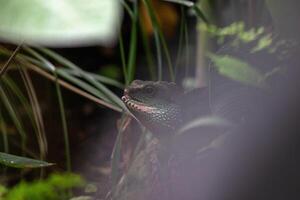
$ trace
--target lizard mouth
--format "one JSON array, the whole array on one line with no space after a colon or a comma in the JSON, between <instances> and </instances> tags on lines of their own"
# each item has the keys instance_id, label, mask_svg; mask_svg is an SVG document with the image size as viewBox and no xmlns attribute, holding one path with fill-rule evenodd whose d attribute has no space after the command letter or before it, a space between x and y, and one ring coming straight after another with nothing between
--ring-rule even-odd
<instances>
[{"instance_id":1,"label":"lizard mouth","mask_svg":"<svg viewBox=\"0 0 300 200\"><path fill-rule=\"evenodd\" d=\"M135 111L141 112L145 112L149 113L154 111L156 108L145 104L136 100L132 98L127 94L123 94L125 95L121 98L122 100L128 108L129 109Z\"/></svg>"}]
</instances>

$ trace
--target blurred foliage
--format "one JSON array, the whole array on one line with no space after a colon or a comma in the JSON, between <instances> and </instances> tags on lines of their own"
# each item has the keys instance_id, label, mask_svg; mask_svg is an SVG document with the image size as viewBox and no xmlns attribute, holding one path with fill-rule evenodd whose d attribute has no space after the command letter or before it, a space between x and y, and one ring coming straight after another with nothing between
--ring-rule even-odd
<instances>
[{"instance_id":1,"label":"blurred foliage","mask_svg":"<svg viewBox=\"0 0 300 200\"><path fill-rule=\"evenodd\" d=\"M1 200L5 197L4 196L7 192L7 188L1 185L0 186L0 198Z\"/></svg>"},{"instance_id":2,"label":"blurred foliage","mask_svg":"<svg viewBox=\"0 0 300 200\"><path fill-rule=\"evenodd\" d=\"M108 85L122 89L136 78L136 62L140 49L138 31L142 32L144 47L148 60L148 64L158 68L152 69L152 80L158 80L163 79L176 80L176 67L174 67L173 57L170 56L168 44L165 38L174 35L179 22L181 23L178 56L182 55L183 46L189 49L187 17L192 13L200 19L199 29L218 40L219 44L223 44L232 38L232 45L236 47L245 44L252 44L248 53L257 53L264 50L271 54L275 52L288 44L285 40L275 41L272 35L264 27L252 28L247 28L243 22L237 22L225 27L220 27L202 22L208 22L199 6L192 1L182 0L164 0L169 2L157 0L130 1L124 0L95 0L87 2L80 0L56 0L49 2L43 2L32 0L9 0L1 3L7 5L0 7L0 37L15 43L22 41L21 36L29 42L51 45L92 44L101 41L106 44L117 32L118 19L121 14L119 6L120 1L126 10L129 17L130 27L125 27L129 32L129 38L122 38L127 35L120 32L119 39L123 69L123 75L117 66L108 64L99 70L100 75L85 71L69 60L51 50L45 48L22 46L22 51L15 57L15 61L23 67L34 71L54 82L61 103L63 101L60 91L60 85L72 91L112 110L120 112L126 112L126 108L120 99ZM35 181L31 183L23 182L8 190L0 185L0 199L9 200L55 200L67 198L68 189L84 184L78 176L69 174L67 175L52 175L48 179ZM220 74L226 77L251 86L264 87L264 80L266 75L245 60L233 56L208 53L209 57ZM10 86L7 82L0 87L5 87L0 93L0 106L6 107L0 112L7 111L14 125L21 134L25 142L26 134L21 123L26 121L18 115L19 106L15 105L12 97L7 95L8 89L17 100L23 102L22 107L37 106L27 100L27 96L12 93L19 90L17 86ZM10 167L13 161L19 167L37 166L50 163L0 153L0 161ZM123 132L119 131L112 156L112 170L113 186L118 183L118 174L120 167L122 136ZM216 119L201 119L192 123L189 128L210 124L214 125L224 123ZM36 121L32 115L36 115L30 108L27 112L35 129ZM1 46L0 51L3 56L10 57L12 52ZM6 124L0 113L0 128L7 129ZM67 132L65 132L65 148L69 150ZM125 78L125 84L118 82L121 75ZM203 37L200 44L205 44L209 38ZM181 8L181 14L178 10L173 3L179 4ZM204 46L202 53L205 54L209 47ZM81 196L75 199L89 199L90 197ZM66 159L70 158L70 152L66 150ZM163 70L164 62L168 66L168 70ZM63 124L66 124L65 116L62 116ZM156 52L155 58L151 53ZM155 65L153 59L158 60ZM5 82L4 75L1 81ZM62 113L65 107L61 106ZM189 53L184 53L187 58ZM186 69L189 63L185 65ZM153 35L153 39L149 35Z\"/></svg>"},{"instance_id":3,"label":"blurred foliage","mask_svg":"<svg viewBox=\"0 0 300 200\"><path fill-rule=\"evenodd\" d=\"M210 25L202 23L199 26L200 29L206 31L212 36L217 37L220 44L224 43L225 38L231 36L237 41L240 41L246 43L251 42L258 39L261 35L265 33L265 31L264 27L260 27L256 29L252 28L248 30L246 30L245 23L243 22L235 22L230 25L225 27L218 27L215 25Z\"/></svg>"},{"instance_id":4,"label":"blurred foliage","mask_svg":"<svg viewBox=\"0 0 300 200\"><path fill-rule=\"evenodd\" d=\"M177 11L175 6L171 3L165 2L158 0L152 0L153 8L157 17L159 25L162 29L165 34L169 37L174 35L179 19L179 14ZM147 9L144 4L140 4L140 18L143 28L148 35L153 35L154 32L152 23L151 18L148 13Z\"/></svg>"},{"instance_id":5,"label":"blurred foliage","mask_svg":"<svg viewBox=\"0 0 300 200\"><path fill-rule=\"evenodd\" d=\"M75 187L79 187L84 185L84 181L79 175L71 174L52 174L50 177L44 180L37 180L32 182L28 182L22 181L15 186L10 189L5 189L2 185L0 188L0 195L2 195L2 200L64 200L68 199L69 194L69 190Z\"/></svg>"},{"instance_id":6,"label":"blurred foliage","mask_svg":"<svg viewBox=\"0 0 300 200\"><path fill-rule=\"evenodd\" d=\"M105 77L107 77L115 80L119 80L121 77L121 71L119 67L115 65L106 65L108 66L104 66L100 68L99 73L101 75Z\"/></svg>"},{"instance_id":7,"label":"blurred foliage","mask_svg":"<svg viewBox=\"0 0 300 200\"><path fill-rule=\"evenodd\" d=\"M83 0L55 0L47 1L25 0L9 0L11 1L0 0L1 7L0 8L0 38L7 40L16 44L23 42L33 44L39 44L53 46L68 46L94 44L96 43L107 44L111 43L117 35L116 32L121 20L121 6L119 0L90 0L88 3Z\"/></svg>"},{"instance_id":8,"label":"blurred foliage","mask_svg":"<svg viewBox=\"0 0 300 200\"><path fill-rule=\"evenodd\" d=\"M227 55L218 55L210 53L208 56L212 61L215 64L213 65L221 75L248 85L250 85L258 87L262 87L264 86L263 79L264 76L252 66L246 62L239 59L238 58Z\"/></svg>"},{"instance_id":9,"label":"blurred foliage","mask_svg":"<svg viewBox=\"0 0 300 200\"><path fill-rule=\"evenodd\" d=\"M258 66L254 63L250 64L247 55L259 56L263 55L268 56L272 56L274 60L282 61L287 60L290 51L297 43L291 40L282 39L275 34L268 31L263 27L253 28L247 28L244 22L236 22L224 27L219 27L215 25L200 24L198 28L203 31L207 32L212 38L216 38L219 44L223 45L221 49L216 53L207 53L207 55L213 64L212 66L216 68L218 73L221 75L244 84L262 88L266 87L264 81L270 72L278 71L279 63L274 63L269 66ZM222 54L222 49L231 49L231 51ZM263 72L263 68L261 71L258 67L264 68L268 72ZM286 67L282 62L280 68ZM261 63L260 65L270 65Z\"/></svg>"},{"instance_id":10,"label":"blurred foliage","mask_svg":"<svg viewBox=\"0 0 300 200\"><path fill-rule=\"evenodd\" d=\"M89 196L77 196L79 197L74 197L69 200L93 200L93 198Z\"/></svg>"},{"instance_id":11,"label":"blurred foliage","mask_svg":"<svg viewBox=\"0 0 300 200\"><path fill-rule=\"evenodd\" d=\"M276 51L285 47L291 47L297 44L295 41L286 39L274 40L275 36L271 32L266 31L264 27L253 28L247 29L244 22L235 22L227 26L223 27L219 27L215 25L201 23L199 26L199 29L207 32L212 37L216 37L219 44L224 44L228 40L232 40L230 43L234 46L239 46L243 44L252 43L252 48L248 53L255 53L259 51L266 50L270 53L275 53Z\"/></svg>"}]
</instances>

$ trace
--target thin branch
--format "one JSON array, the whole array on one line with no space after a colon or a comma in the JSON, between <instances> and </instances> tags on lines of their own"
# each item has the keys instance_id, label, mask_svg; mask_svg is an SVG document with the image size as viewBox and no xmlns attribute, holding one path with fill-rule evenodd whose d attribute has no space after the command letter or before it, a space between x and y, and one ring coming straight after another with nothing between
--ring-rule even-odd
<instances>
[{"instance_id":1,"label":"thin branch","mask_svg":"<svg viewBox=\"0 0 300 200\"><path fill-rule=\"evenodd\" d=\"M22 43L19 45L18 45L12 54L9 58L7 62L5 64L0 70L0 76L1 78L3 74L4 75L7 70L9 66L9 65L17 54L20 49L22 45Z\"/></svg>"},{"instance_id":2,"label":"thin branch","mask_svg":"<svg viewBox=\"0 0 300 200\"><path fill-rule=\"evenodd\" d=\"M86 92L81 90L74 86L64 81L59 79L58 82L60 85L69 90L86 98L96 103L109 108L113 110L118 112L122 112L122 110L117 107L110 104ZM32 70L48 79L52 81L55 81L55 77L36 66L32 64L26 63L27 66Z\"/></svg>"}]
</instances>

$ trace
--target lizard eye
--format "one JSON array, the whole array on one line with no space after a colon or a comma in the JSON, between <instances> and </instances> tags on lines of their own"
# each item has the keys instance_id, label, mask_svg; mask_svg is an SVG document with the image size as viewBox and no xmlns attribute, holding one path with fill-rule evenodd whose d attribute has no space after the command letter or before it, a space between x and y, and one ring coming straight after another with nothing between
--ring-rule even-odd
<instances>
[{"instance_id":1,"label":"lizard eye","mask_svg":"<svg viewBox=\"0 0 300 200\"><path fill-rule=\"evenodd\" d=\"M146 86L144 90L146 93L151 95L155 93L153 92L155 92L153 87L151 86Z\"/></svg>"}]
</instances>

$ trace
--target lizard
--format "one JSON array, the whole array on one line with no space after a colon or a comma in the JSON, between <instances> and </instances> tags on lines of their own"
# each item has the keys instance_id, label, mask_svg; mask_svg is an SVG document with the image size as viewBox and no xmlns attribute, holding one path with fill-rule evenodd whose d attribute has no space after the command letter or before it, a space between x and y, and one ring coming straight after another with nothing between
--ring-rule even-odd
<instances>
[{"instance_id":1,"label":"lizard","mask_svg":"<svg viewBox=\"0 0 300 200\"><path fill-rule=\"evenodd\" d=\"M158 192L160 185L152 188L148 185L154 182L159 173L147 173L154 167L156 170L161 167L159 155L162 147L166 146L172 140L181 127L198 116L213 115L224 117L237 124L242 124L247 121L248 116L262 109L262 102L268 102L270 97L263 91L224 77L219 75L214 69L210 73L210 88L203 88L194 92L188 93L174 83L162 81L148 81L134 80L124 91L124 95L122 99L128 109L139 122L153 133L154 138L145 148L145 150L140 152L133 161L126 175L128 179L133 177L139 179L135 184L141 186L147 181L145 188L136 193L131 193L130 199L201 199L199 195L190 196L186 195L192 191L196 191L201 193L195 182L191 181L186 185L188 189L183 192L180 187L175 187L175 196L163 195L164 191ZM261 60L265 66L265 59L258 59L260 55L248 54L248 47L242 47L237 50L229 48L222 48L219 53L236 55L247 60L255 66L261 66ZM190 148L192 142L206 144L212 139L210 138L201 137L201 142L198 138L181 142L184 137L180 137L179 144L175 142L175 146L179 146L179 150ZM195 168L182 167L186 173L195 169ZM185 179L199 178L191 171L192 175ZM122 183L119 188L118 197L122 196ZM190 156L185 162L193 162L193 156ZM138 193L149 194L140 196L134 194ZM194 162L194 166L198 167L200 163ZM194 190L189 190L189 187L195 186ZM208 131L201 129L201 134ZM273 56L271 56L271 63L274 62ZM208 177L199 176L204 180ZM142 174L141 180L137 174ZM126 198L114 198L120 200ZM272 78L269 82L274 83ZM150 196L154 193L156 197ZM239 50L244 48L244 52ZM193 151L186 151L186 152L190 153ZM169 151L173 152L174 148ZM199 133L199 129L195 131ZM157 169L156 165L160 165ZM147 167L140 167L141 165ZM133 187L138 188L131 184ZM181 179L181 176L177 181ZM125 179L122 179L123 183Z\"/></svg>"},{"instance_id":2,"label":"lizard","mask_svg":"<svg viewBox=\"0 0 300 200\"><path fill-rule=\"evenodd\" d=\"M172 179L176 183L180 179L176 171L177 158L172 155L177 149L188 149L191 145L191 139L183 143L181 139L176 144L175 134L186 122L198 115L204 116L210 114L208 99L207 88L202 88L194 92L187 93L180 87L173 82L157 81L147 81L135 80L129 86L125 88L122 99L126 106L135 118L150 131L154 137L146 144L144 149L134 158L129 168L125 174L121 179L111 198L119 200L126 199L140 199L145 200L164 199L178 199L182 198L191 199L186 197L187 192L175 192L177 196L175 198L173 190L186 190L190 185L173 187ZM194 140L196 144L200 140ZM184 195L180 197L179 193ZM182 148L177 148L179 146Z\"/></svg>"},{"instance_id":3,"label":"lizard","mask_svg":"<svg viewBox=\"0 0 300 200\"><path fill-rule=\"evenodd\" d=\"M135 117L139 121L154 134L156 137L161 138L173 133L187 121L199 114L202 115L209 114L208 96L206 88L202 88L195 92L191 92L188 94L180 87L173 82L159 81L148 81L134 80L124 91L124 95L122 96L122 100L130 111ZM188 107L184 105L190 105ZM191 105L188 104L195 104Z\"/></svg>"}]
</instances>

